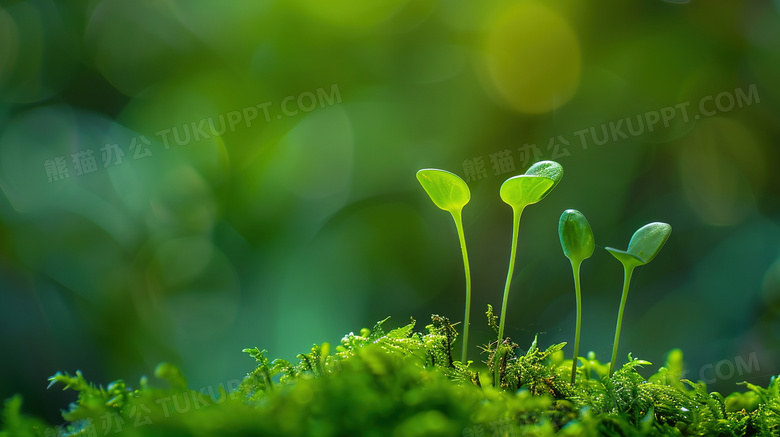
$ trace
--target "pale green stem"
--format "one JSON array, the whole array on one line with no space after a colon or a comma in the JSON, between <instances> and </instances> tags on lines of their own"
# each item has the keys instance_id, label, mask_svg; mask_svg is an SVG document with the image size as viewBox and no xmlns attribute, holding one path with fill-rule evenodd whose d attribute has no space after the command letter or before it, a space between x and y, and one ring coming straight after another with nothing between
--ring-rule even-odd
<instances>
[{"instance_id":1,"label":"pale green stem","mask_svg":"<svg viewBox=\"0 0 780 437\"><path fill-rule=\"evenodd\" d=\"M500 363L503 358L504 352L501 344L499 341L494 357L494 379L493 383L495 388L500 388Z\"/></svg>"},{"instance_id":2,"label":"pale green stem","mask_svg":"<svg viewBox=\"0 0 780 437\"><path fill-rule=\"evenodd\" d=\"M615 367L617 356L620 333L621 329L622 319L631 277L635 266L630 266L624 265L624 283L620 306L618 316L615 335L611 360L608 374L611 378Z\"/></svg>"},{"instance_id":3,"label":"pale green stem","mask_svg":"<svg viewBox=\"0 0 780 437\"><path fill-rule=\"evenodd\" d=\"M496 353L497 358L499 350L503 341L506 311L509 291L513 274L514 267L516 256L516 252L519 229L519 223L522 212L522 208L518 209L513 206L513 232L510 256L509 267L503 296L501 313L499 325L498 342ZM495 360L494 379L494 384L496 387L500 383L499 379L499 371L498 360Z\"/></svg>"},{"instance_id":4,"label":"pale green stem","mask_svg":"<svg viewBox=\"0 0 780 437\"><path fill-rule=\"evenodd\" d=\"M471 288L470 270L462 223L461 210L457 210L452 212L451 212L455 222L462 251L466 283L466 297L464 321L463 336L463 344L462 349L461 362L465 364L467 358L468 338L470 322Z\"/></svg>"},{"instance_id":5,"label":"pale green stem","mask_svg":"<svg viewBox=\"0 0 780 437\"><path fill-rule=\"evenodd\" d=\"M576 326L572 372L571 381L572 385L575 384L577 363L578 361L578 357L581 322L581 299L580 276L580 271L581 261L576 263L572 261L572 266L575 285L576 301Z\"/></svg>"}]
</instances>

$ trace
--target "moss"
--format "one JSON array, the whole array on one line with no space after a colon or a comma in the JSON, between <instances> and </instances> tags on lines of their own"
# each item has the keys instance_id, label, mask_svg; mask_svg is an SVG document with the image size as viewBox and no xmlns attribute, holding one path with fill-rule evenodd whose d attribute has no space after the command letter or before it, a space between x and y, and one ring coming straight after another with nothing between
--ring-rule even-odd
<instances>
[{"instance_id":1,"label":"moss","mask_svg":"<svg viewBox=\"0 0 780 437\"><path fill-rule=\"evenodd\" d=\"M168 382L168 388L153 387L143 378L135 390L120 380L103 387L87 382L83 375L59 373L50 378L51 382L79 392L77 400L62 414L67 424L54 429L21 413L21 397L15 396L4 403L2 436L108 435L155 436L197 435L202 436L259 435L284 436L465 436L638 435L655 436L678 435L776 435L780 430L780 379L774 377L767 388L747 384L748 392L723 395L708 392L705 385L675 378L681 372L682 352L672 351L667 364L646 381L635 369L650 363L634 358L607 379L605 367L592 355L582 360L576 385L570 383L571 360L562 360L563 343L540 349L535 342L524 352L505 338L504 347L509 351L498 362L502 382L499 387L481 383L492 379L496 344L483 346L486 368L451 359L456 332L446 318L435 315L422 333L415 330L415 322L386 332L387 319L370 328L346 335L332 353L330 344L314 345L309 352L298 355L298 363L267 359L265 350L244 349L258 364L230 394L222 388L212 395L186 388L186 380L174 365L158 365L156 376Z\"/></svg>"}]
</instances>

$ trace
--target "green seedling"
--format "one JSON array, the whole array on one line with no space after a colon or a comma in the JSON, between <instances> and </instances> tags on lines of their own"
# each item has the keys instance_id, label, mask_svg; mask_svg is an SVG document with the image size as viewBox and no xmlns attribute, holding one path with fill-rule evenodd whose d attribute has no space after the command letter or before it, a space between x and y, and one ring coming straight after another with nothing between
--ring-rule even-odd
<instances>
[{"instance_id":1,"label":"green seedling","mask_svg":"<svg viewBox=\"0 0 780 437\"><path fill-rule=\"evenodd\" d=\"M498 359L503 337L509 289L511 284L515 261L520 219L523 210L529 205L539 202L549 194L559 182L563 175L563 169L558 163L551 161L541 161L531 166L524 174L507 179L500 188L500 196L503 201L511 206L513 210L513 232L508 272L503 295L498 337L498 344L496 352L496 359ZM494 383L499 385L498 374L498 366L496 367Z\"/></svg>"},{"instance_id":2,"label":"green seedling","mask_svg":"<svg viewBox=\"0 0 780 437\"><path fill-rule=\"evenodd\" d=\"M467 184L458 176L450 172L438 169L423 169L418 171L416 175L418 180L435 205L441 209L450 212L455 222L462 252L466 283L466 297L461 362L466 364L468 341L468 335L470 319L471 287L470 271L467 252L462 223L462 209L470 201L470 191Z\"/></svg>"},{"instance_id":3,"label":"green seedling","mask_svg":"<svg viewBox=\"0 0 780 437\"><path fill-rule=\"evenodd\" d=\"M626 251L608 247L604 248L624 265L624 283L618 316L611 360L609 370L609 375L613 375L616 360L623 313L626 301L629 285L633 271L636 267L647 264L657 255L671 234L672 228L668 223L654 222L642 227L633 234Z\"/></svg>"},{"instance_id":4,"label":"green seedling","mask_svg":"<svg viewBox=\"0 0 780 437\"><path fill-rule=\"evenodd\" d=\"M584 260L591 257L595 248L594 237L590 226L584 215L576 210L570 209L563 212L559 220L558 232L564 255L570 260L573 272L576 298L576 327L571 379L571 384L575 383L579 346L581 319L581 299L580 276L580 266Z\"/></svg>"}]
</instances>

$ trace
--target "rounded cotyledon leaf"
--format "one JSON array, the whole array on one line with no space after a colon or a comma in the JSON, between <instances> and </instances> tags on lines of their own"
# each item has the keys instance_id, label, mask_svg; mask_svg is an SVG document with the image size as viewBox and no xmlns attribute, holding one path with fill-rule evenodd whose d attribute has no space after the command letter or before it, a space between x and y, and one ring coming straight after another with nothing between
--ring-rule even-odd
<instances>
[{"instance_id":1,"label":"rounded cotyledon leaf","mask_svg":"<svg viewBox=\"0 0 780 437\"><path fill-rule=\"evenodd\" d=\"M595 242L592 230L587 220L583 214L576 210L570 209L563 212L559 220L559 236L564 255L574 263L578 263L592 256L595 249Z\"/></svg>"},{"instance_id":2,"label":"rounded cotyledon leaf","mask_svg":"<svg viewBox=\"0 0 780 437\"><path fill-rule=\"evenodd\" d=\"M525 174L531 176L541 176L549 178L554 182L553 184L544 195L545 196L557 186L563 176L563 168L558 162L546 160L548 161L540 161L534 164L526 170Z\"/></svg>"},{"instance_id":3,"label":"rounded cotyledon leaf","mask_svg":"<svg viewBox=\"0 0 780 437\"><path fill-rule=\"evenodd\" d=\"M503 201L513 207L521 210L527 206L538 202L546 196L555 184L554 180L548 177L531 175L519 175L508 179L503 183L500 189L500 196Z\"/></svg>"},{"instance_id":4,"label":"rounded cotyledon leaf","mask_svg":"<svg viewBox=\"0 0 780 437\"><path fill-rule=\"evenodd\" d=\"M625 251L608 247L604 248L607 250L624 265L629 265L638 266L647 264L654 259L670 236L672 229L669 224L660 222L654 222L646 225L637 230L633 235L629 243L628 249Z\"/></svg>"},{"instance_id":5,"label":"rounded cotyledon leaf","mask_svg":"<svg viewBox=\"0 0 780 437\"><path fill-rule=\"evenodd\" d=\"M635 232L629 243L627 251L643 261L645 265L654 259L670 236L672 229L669 224L660 222L654 222L646 225Z\"/></svg>"},{"instance_id":6,"label":"rounded cotyledon leaf","mask_svg":"<svg viewBox=\"0 0 780 437\"><path fill-rule=\"evenodd\" d=\"M470 200L470 191L467 184L460 177L453 173L444 170L436 169L423 169L418 171L416 175L418 180L435 205L441 209L452 212L462 209Z\"/></svg>"},{"instance_id":7,"label":"rounded cotyledon leaf","mask_svg":"<svg viewBox=\"0 0 780 437\"><path fill-rule=\"evenodd\" d=\"M560 181L563 175L563 169L561 165L553 161L541 161L532 165L524 174L507 179L501 186L500 193L502 200L515 208L523 209L526 206L540 201L550 193Z\"/></svg>"}]
</instances>

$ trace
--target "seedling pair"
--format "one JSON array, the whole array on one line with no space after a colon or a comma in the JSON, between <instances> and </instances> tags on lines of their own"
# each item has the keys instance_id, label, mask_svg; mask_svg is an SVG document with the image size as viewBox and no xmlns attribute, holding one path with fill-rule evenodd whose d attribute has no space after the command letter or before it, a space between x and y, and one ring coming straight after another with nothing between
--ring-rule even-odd
<instances>
[{"instance_id":1,"label":"seedling pair","mask_svg":"<svg viewBox=\"0 0 780 437\"><path fill-rule=\"evenodd\" d=\"M613 373L616 361L623 314L631 277L635 267L649 263L661 249L671 233L671 226L665 223L656 222L645 225L635 232L630 241L626 251L608 247L604 248L624 265L624 284L618 316L611 360L609 368L609 376ZM581 318L581 304L580 267L583 261L593 254L595 247L595 240L589 224L584 215L576 210L566 210L561 216L559 222L559 237L564 254L571 262L575 286L576 302L576 329L571 381L574 385L576 374L576 366L578 358Z\"/></svg>"},{"instance_id":2,"label":"seedling pair","mask_svg":"<svg viewBox=\"0 0 780 437\"><path fill-rule=\"evenodd\" d=\"M497 364L505 352L502 348L507 303L515 262L520 218L525 207L538 202L548 195L563 177L563 169L558 163L551 161L541 161L530 167L525 174L507 179L500 188L500 198L513 208L513 232L508 273L504 289L498 335L498 343L494 359ZM464 320L463 348L461 362L466 362L470 313L471 291L470 271L462 223L462 209L470 199L470 192L466 183L453 173L437 169L424 169L417 172L417 178L436 206L450 212L455 222L462 251L466 281L466 304ZM574 279L577 310L575 340L571 383L575 382L581 323L581 302L580 269L582 262L594 254L595 242L589 223L583 214L575 210L566 210L560 217L558 231L563 252L571 263ZM610 248L605 248L624 265L624 283L617 323L609 374L613 373L616 358L623 313L632 272L635 267L649 263L658 253L670 235L672 229L668 224L655 222L642 227L633 236L626 251ZM497 385L499 380L499 369L496 364L494 380Z\"/></svg>"},{"instance_id":3,"label":"seedling pair","mask_svg":"<svg viewBox=\"0 0 780 437\"><path fill-rule=\"evenodd\" d=\"M504 330L507 301L515 262L519 223L522 212L527 206L538 202L548 195L562 178L563 170L558 163L551 161L541 161L530 167L525 174L513 177L505 181L500 190L500 198L513 208L513 233L509 267L503 298L498 337L498 343L500 348ZM462 209L470 199L470 192L467 184L458 176L448 171L437 169L423 169L417 172L417 178L436 206L451 213L456 225L462 251L466 281L466 304L464 320L463 348L461 362L466 362L470 313L471 291L470 271L462 223Z\"/></svg>"}]
</instances>

